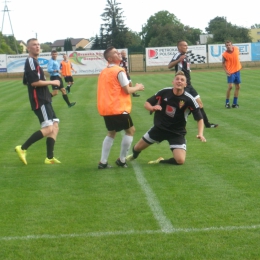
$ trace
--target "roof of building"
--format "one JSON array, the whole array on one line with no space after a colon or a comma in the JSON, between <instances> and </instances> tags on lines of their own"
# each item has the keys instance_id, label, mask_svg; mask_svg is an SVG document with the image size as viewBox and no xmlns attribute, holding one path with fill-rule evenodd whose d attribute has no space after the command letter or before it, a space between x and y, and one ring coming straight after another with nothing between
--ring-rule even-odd
<instances>
[{"instance_id":1,"label":"roof of building","mask_svg":"<svg viewBox=\"0 0 260 260\"><path fill-rule=\"evenodd\" d=\"M27 44L22 40L17 40L19 44L21 43L25 45Z\"/></svg>"},{"instance_id":2,"label":"roof of building","mask_svg":"<svg viewBox=\"0 0 260 260\"><path fill-rule=\"evenodd\" d=\"M64 43L66 39L60 39L62 40L57 40L53 42L52 47L59 47L64 46ZM76 46L81 40L84 40L84 38L79 38L73 39L75 38L71 38L70 37L72 46Z\"/></svg>"}]
</instances>

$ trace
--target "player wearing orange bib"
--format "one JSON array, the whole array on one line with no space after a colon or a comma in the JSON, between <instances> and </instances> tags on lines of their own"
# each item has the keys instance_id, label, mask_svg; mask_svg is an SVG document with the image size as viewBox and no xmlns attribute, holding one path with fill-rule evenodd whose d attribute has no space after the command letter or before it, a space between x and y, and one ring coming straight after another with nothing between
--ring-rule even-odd
<instances>
[{"instance_id":1,"label":"player wearing orange bib","mask_svg":"<svg viewBox=\"0 0 260 260\"><path fill-rule=\"evenodd\" d=\"M75 74L76 72L76 71L73 67L66 54L65 55L64 53L63 58L65 60L61 61L60 66L61 73L64 78L64 79L67 84L66 90L68 94L69 92L70 94L70 89L74 83L74 81L72 75L72 70Z\"/></svg>"},{"instance_id":2,"label":"player wearing orange bib","mask_svg":"<svg viewBox=\"0 0 260 260\"><path fill-rule=\"evenodd\" d=\"M121 167L127 167L125 158L133 140L133 137L135 130L130 114L132 106L131 99L131 94L135 92L144 90L144 86L138 83L133 87L129 87L129 80L128 80L124 69L119 66L120 62L122 59L121 55L115 48L111 46L104 53L104 58L108 61L108 66L104 69L101 72L98 79L97 98L97 106L99 114L104 117L105 124L108 131L102 145L101 159L98 165L98 169L112 168L108 163L108 159L111 147L112 147L116 133L124 129L125 133L122 139L119 159L116 160L116 164Z\"/></svg>"},{"instance_id":3,"label":"player wearing orange bib","mask_svg":"<svg viewBox=\"0 0 260 260\"><path fill-rule=\"evenodd\" d=\"M240 71L242 67L242 66L239 59L239 51L238 47L234 46L233 46L231 41L227 41L225 42L226 50L222 55L222 65L225 71L227 76L228 88L226 94L226 103L225 107L229 109L230 107L229 98L230 100L230 94L234 83L235 87L234 96L233 101L232 108L239 108L239 106L237 102L238 100L239 93L241 80L240 75Z\"/></svg>"}]
</instances>

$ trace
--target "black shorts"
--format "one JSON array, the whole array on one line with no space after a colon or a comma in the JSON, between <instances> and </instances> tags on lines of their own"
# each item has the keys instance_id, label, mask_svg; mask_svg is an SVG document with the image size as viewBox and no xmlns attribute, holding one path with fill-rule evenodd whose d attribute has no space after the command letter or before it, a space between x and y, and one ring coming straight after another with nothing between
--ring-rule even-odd
<instances>
[{"instance_id":1,"label":"black shorts","mask_svg":"<svg viewBox=\"0 0 260 260\"><path fill-rule=\"evenodd\" d=\"M196 90L194 89L192 85L188 85L185 87L185 91L192 95L196 100L199 96L200 97Z\"/></svg>"},{"instance_id":2,"label":"black shorts","mask_svg":"<svg viewBox=\"0 0 260 260\"><path fill-rule=\"evenodd\" d=\"M51 103L48 103L43 105L38 109L34 110L34 112L38 118L42 128L52 125L53 125L54 122L59 122L59 120L56 116L55 112L54 111Z\"/></svg>"},{"instance_id":3,"label":"black shorts","mask_svg":"<svg viewBox=\"0 0 260 260\"><path fill-rule=\"evenodd\" d=\"M186 142L185 135L183 134L177 134L167 131L157 128L159 127L154 126L144 134L142 138L146 143L151 144L155 143L159 143L165 140L168 141L171 150L178 149L176 148L186 150Z\"/></svg>"},{"instance_id":4,"label":"black shorts","mask_svg":"<svg viewBox=\"0 0 260 260\"><path fill-rule=\"evenodd\" d=\"M64 78L65 82L69 83L67 82L69 82L73 83L74 81L72 76L65 76Z\"/></svg>"},{"instance_id":5,"label":"black shorts","mask_svg":"<svg viewBox=\"0 0 260 260\"><path fill-rule=\"evenodd\" d=\"M62 88L64 88L63 82L61 77L59 76L52 76L51 75L50 80L59 80L60 82L60 86L59 87L55 85L52 85L52 90L58 90Z\"/></svg>"},{"instance_id":6,"label":"black shorts","mask_svg":"<svg viewBox=\"0 0 260 260\"><path fill-rule=\"evenodd\" d=\"M119 114L121 115L104 116L104 119L106 127L108 131L115 131L117 132L128 129L133 126L133 122L130 116L130 114Z\"/></svg>"}]
</instances>

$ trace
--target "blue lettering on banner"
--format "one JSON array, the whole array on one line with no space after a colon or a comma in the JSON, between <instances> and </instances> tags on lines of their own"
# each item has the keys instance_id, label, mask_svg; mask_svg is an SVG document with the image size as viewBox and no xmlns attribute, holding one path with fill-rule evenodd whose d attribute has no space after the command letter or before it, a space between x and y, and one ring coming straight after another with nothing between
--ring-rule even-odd
<instances>
[{"instance_id":1,"label":"blue lettering on banner","mask_svg":"<svg viewBox=\"0 0 260 260\"><path fill-rule=\"evenodd\" d=\"M38 58L38 62L41 67L48 64L48 60L43 58Z\"/></svg>"},{"instance_id":2,"label":"blue lettering on banner","mask_svg":"<svg viewBox=\"0 0 260 260\"><path fill-rule=\"evenodd\" d=\"M237 46L239 49L240 53L247 52L248 52L248 45L234 45Z\"/></svg>"},{"instance_id":3,"label":"blue lettering on banner","mask_svg":"<svg viewBox=\"0 0 260 260\"><path fill-rule=\"evenodd\" d=\"M226 50L225 46L218 46L217 49L218 47L217 52L218 53L214 53L214 46L210 46L210 52L212 57L218 57L222 55L222 53Z\"/></svg>"},{"instance_id":4,"label":"blue lettering on banner","mask_svg":"<svg viewBox=\"0 0 260 260\"><path fill-rule=\"evenodd\" d=\"M217 50L216 51L216 46L210 46L210 53L212 57L218 57L222 55L222 53L226 51L226 47L224 46L217 46ZM245 55L249 54L248 47L249 45L248 44L236 45L234 43L234 46L237 46L239 49L240 55Z\"/></svg>"}]
</instances>

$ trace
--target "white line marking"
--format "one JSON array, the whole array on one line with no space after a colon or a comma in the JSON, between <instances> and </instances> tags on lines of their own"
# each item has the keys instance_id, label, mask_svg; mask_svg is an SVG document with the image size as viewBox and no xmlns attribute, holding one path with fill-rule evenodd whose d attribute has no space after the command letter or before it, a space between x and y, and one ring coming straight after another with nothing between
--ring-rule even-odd
<instances>
[{"instance_id":1,"label":"white line marking","mask_svg":"<svg viewBox=\"0 0 260 260\"><path fill-rule=\"evenodd\" d=\"M129 235L152 234L163 234L186 233L203 232L218 231L224 231L245 230L260 229L260 224L256 224L258 225L244 226L235 226L219 227L197 228L178 228L174 229L170 232L165 232L161 230L152 230L138 231L134 230L126 231L102 232L93 232L78 234L70 234L50 235L46 234L40 235L14 236L15 237L0 237L0 241L24 240L49 239L72 238L81 237L99 237L112 236Z\"/></svg>"},{"instance_id":2,"label":"white line marking","mask_svg":"<svg viewBox=\"0 0 260 260\"><path fill-rule=\"evenodd\" d=\"M170 220L166 217L164 212L160 205L160 203L152 189L149 184L145 178L143 173L141 169L138 164L134 160L132 163L136 176L137 180L145 194L150 208L153 213L155 219L157 220L162 232L169 233L173 232L175 230Z\"/></svg>"}]
</instances>

